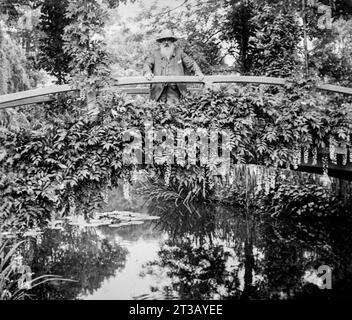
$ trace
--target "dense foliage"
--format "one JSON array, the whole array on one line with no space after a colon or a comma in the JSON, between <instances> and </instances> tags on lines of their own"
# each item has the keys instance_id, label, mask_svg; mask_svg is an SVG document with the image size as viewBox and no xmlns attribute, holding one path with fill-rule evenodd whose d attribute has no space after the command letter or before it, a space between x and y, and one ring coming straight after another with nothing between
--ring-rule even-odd
<instances>
[{"instance_id":1,"label":"dense foliage","mask_svg":"<svg viewBox=\"0 0 352 320\"><path fill-rule=\"evenodd\" d=\"M32 126L26 129L3 131L1 137L2 153L1 162L2 174L1 178L2 218L6 224L24 227L49 218L54 211L66 214L75 211L89 213L101 203L106 188L117 187L120 178L130 180L133 170L143 168L123 163L123 151L130 142L124 142L123 135L127 130L134 128L144 132L145 121L153 121L154 130L168 129L175 134L178 129L216 128L229 130L231 134L231 143L226 147L231 149L232 164L251 163L262 164L268 166L288 166L297 163L297 150L302 147L309 151L309 161L312 161L313 150L329 145L330 137L334 136L336 141L348 146L348 138L351 128L351 120L348 115L349 106L346 102L344 109L339 108L340 98L329 98L322 94L315 94L299 85L291 85L273 94L271 89L253 87L240 87L230 93L225 90L210 91L200 97L190 97L171 110L167 105L141 101L132 103L119 94L102 94L97 97L98 115L93 119L77 109L77 105L82 104L79 99L73 98L59 101L48 109L40 109L45 115L41 120L33 119ZM207 165L177 163L177 167L167 174L167 164L154 159L155 163L144 167L162 177L169 175L168 179L171 187L187 190L195 197L198 193L201 198L207 198L207 191L203 193L203 188L213 188L212 179L216 158L211 158ZM330 107L326 109L327 100Z\"/></svg>"},{"instance_id":2,"label":"dense foliage","mask_svg":"<svg viewBox=\"0 0 352 320\"><path fill-rule=\"evenodd\" d=\"M26 90L26 89L30 88L30 81L27 67L28 67L24 52L20 46L8 36L8 35L3 29L3 27L0 23L0 67L1 71L0 80L0 94L4 94Z\"/></svg>"},{"instance_id":3,"label":"dense foliage","mask_svg":"<svg viewBox=\"0 0 352 320\"><path fill-rule=\"evenodd\" d=\"M70 55L66 52L64 52L64 46L63 37L65 28L71 21L65 16L68 5L68 0L63 1L45 0L41 7L41 13L40 22L37 28L44 33L40 40L40 44L39 48L40 50L38 67L41 67L49 73L57 78L57 83L62 84L66 82L69 75L70 69L69 65L70 59Z\"/></svg>"},{"instance_id":4,"label":"dense foliage","mask_svg":"<svg viewBox=\"0 0 352 320\"><path fill-rule=\"evenodd\" d=\"M351 100L346 97L318 92L314 88L316 80L302 80L298 75L301 62L297 53L301 32L292 10L281 10L280 1L274 5L269 1L263 1L261 6L254 5L251 1L232 5L237 14L225 17L216 10L213 0L207 3L215 10L210 23L221 33L224 21L248 12L248 19L240 20L245 24L240 27L233 25L225 35L228 41L239 47L245 73L280 76L294 75L298 78L281 88L258 86L242 86L210 90L197 97L189 97L171 109L165 105L139 100L131 101L111 90L110 66L111 60L106 48L104 38L104 28L108 13L108 4L93 0L69 0L66 8L59 6L57 15L47 11L43 5L42 28L48 34L53 31L51 39L61 54L56 57L52 57L56 62L61 59L71 72L71 84L81 89L81 96L63 97L53 104L27 112L28 125L20 129L9 127L1 131L0 163L1 167L1 220L4 226L15 226L21 229L43 222L56 213L66 214L81 211L87 216L99 205L106 194L106 189L116 187L120 180L131 181L132 172L141 168L123 163L123 151L128 143L123 141L123 135L126 130L136 128L144 132L145 121L153 121L154 130L169 129L174 134L179 129L225 129L230 131L230 144L226 146L231 152L232 165L250 163L276 167L297 167L301 160L315 162L327 160L327 156L318 155L318 149L339 145L345 148L346 152L342 159L336 159L334 152L330 152L330 161L346 163L350 154L346 149L350 146L351 118ZM175 169L159 162L143 167L166 180L166 191L172 199L203 200L212 195L215 184L213 180L214 170L218 164L215 156L206 164L198 165L178 163ZM187 7L186 14L177 18L173 26L184 26L183 35L193 28L192 40L196 41L209 26L205 24L201 30L180 22L197 16L206 21L206 8L196 1L196 5ZM197 47L207 58L203 61L212 65L220 52L218 35L207 35L203 44ZM214 41L214 53L203 51L208 41ZM53 50L53 43L44 41L42 50ZM61 19L55 31L53 22L56 18ZM159 19L161 27L166 23Z\"/></svg>"}]
</instances>

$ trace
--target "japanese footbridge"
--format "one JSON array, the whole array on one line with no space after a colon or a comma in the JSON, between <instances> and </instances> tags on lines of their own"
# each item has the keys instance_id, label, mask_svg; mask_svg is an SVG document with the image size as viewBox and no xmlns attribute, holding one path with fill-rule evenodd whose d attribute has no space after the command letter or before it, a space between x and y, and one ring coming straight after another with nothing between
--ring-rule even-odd
<instances>
[{"instance_id":1,"label":"japanese footbridge","mask_svg":"<svg viewBox=\"0 0 352 320\"><path fill-rule=\"evenodd\" d=\"M229 84L233 83L244 84L258 84L284 86L289 79L266 77L245 76L223 75L215 75L213 76L206 76L201 82L197 77L191 76L156 76L150 81L143 77L124 77L122 78L114 76L114 86L117 91L124 92L129 95L148 95L150 90L149 86L137 87L140 85L149 85L155 83L173 83L196 84L202 84L209 88L214 84ZM21 106L32 106L38 104L51 102L58 98L59 94L77 91L78 89L74 88L69 85L57 85L48 87L9 94L0 96L0 110L10 108L15 108ZM347 166L340 163L334 164L329 161L329 175L332 176L352 180L352 163L347 163ZM318 84L317 88L324 91L346 95L352 95L352 88L344 87L328 84ZM321 162L316 163L318 164L301 163L297 170L306 172L319 173L323 173L323 166ZM347 152L342 148L336 148L336 154L344 154ZM199 91L204 90L201 88L194 88L189 91ZM327 154L329 150L319 150L319 153Z\"/></svg>"}]
</instances>

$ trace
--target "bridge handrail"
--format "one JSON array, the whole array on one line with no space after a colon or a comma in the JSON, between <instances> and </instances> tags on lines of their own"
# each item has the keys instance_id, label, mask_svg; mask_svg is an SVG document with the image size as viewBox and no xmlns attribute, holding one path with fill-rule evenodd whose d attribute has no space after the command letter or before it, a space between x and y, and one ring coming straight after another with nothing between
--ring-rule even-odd
<instances>
[{"instance_id":1,"label":"bridge handrail","mask_svg":"<svg viewBox=\"0 0 352 320\"><path fill-rule=\"evenodd\" d=\"M196 76L155 76L152 80L148 81L145 77L120 77L112 76L115 81L115 86L120 87L128 85L155 84L156 83L195 83L202 84L225 83L250 83L272 85L284 85L288 79L280 78L249 76L221 75L214 75L210 76L206 76L201 82ZM68 85L56 85L52 86L9 94L0 96L0 109L3 109L28 104L39 103L49 101L47 96L55 94L78 90ZM319 84L316 88L323 90L332 92L352 95L352 88L338 86L327 84ZM122 89L123 92L126 89Z\"/></svg>"},{"instance_id":2,"label":"bridge handrail","mask_svg":"<svg viewBox=\"0 0 352 320\"><path fill-rule=\"evenodd\" d=\"M215 75L211 76L205 76L201 82L196 76L157 76L153 77L150 81L143 77L113 77L116 81L116 85L120 86L136 84L166 83L198 83L202 84L207 83L253 83L264 84L281 85L285 84L286 80L287 79L279 78L247 76L220 75L219 75Z\"/></svg>"},{"instance_id":3,"label":"bridge handrail","mask_svg":"<svg viewBox=\"0 0 352 320\"><path fill-rule=\"evenodd\" d=\"M23 105L23 102L34 103L46 102L46 96L54 94L74 91L77 90L68 85L56 85L52 86L24 91L9 94L0 96L0 109L9 108L11 103L13 104L12 107ZM43 99L39 99L39 97L43 97ZM19 103L18 105L15 103Z\"/></svg>"}]
</instances>

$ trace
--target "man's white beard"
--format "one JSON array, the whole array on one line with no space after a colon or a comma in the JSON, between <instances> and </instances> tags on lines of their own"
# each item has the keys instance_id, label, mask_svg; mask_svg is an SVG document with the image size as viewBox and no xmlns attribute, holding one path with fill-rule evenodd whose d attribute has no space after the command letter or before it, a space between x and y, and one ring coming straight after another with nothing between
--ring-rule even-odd
<instances>
[{"instance_id":1,"label":"man's white beard","mask_svg":"<svg viewBox=\"0 0 352 320\"><path fill-rule=\"evenodd\" d=\"M174 51L175 47L174 45L170 45L169 47L162 46L160 47L160 51L162 56L168 58L166 59L170 59Z\"/></svg>"}]
</instances>

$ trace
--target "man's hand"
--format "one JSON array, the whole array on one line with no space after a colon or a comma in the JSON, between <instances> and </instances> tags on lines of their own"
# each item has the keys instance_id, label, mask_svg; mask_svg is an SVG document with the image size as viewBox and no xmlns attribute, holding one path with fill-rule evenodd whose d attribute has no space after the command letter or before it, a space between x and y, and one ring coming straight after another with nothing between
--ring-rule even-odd
<instances>
[{"instance_id":1,"label":"man's hand","mask_svg":"<svg viewBox=\"0 0 352 320\"><path fill-rule=\"evenodd\" d=\"M199 81L203 81L205 77L206 76L202 73L198 73L196 76L198 77Z\"/></svg>"},{"instance_id":2,"label":"man's hand","mask_svg":"<svg viewBox=\"0 0 352 320\"><path fill-rule=\"evenodd\" d=\"M149 81L151 81L153 79L154 75L153 73L149 72L148 71L145 75L145 78Z\"/></svg>"}]
</instances>

